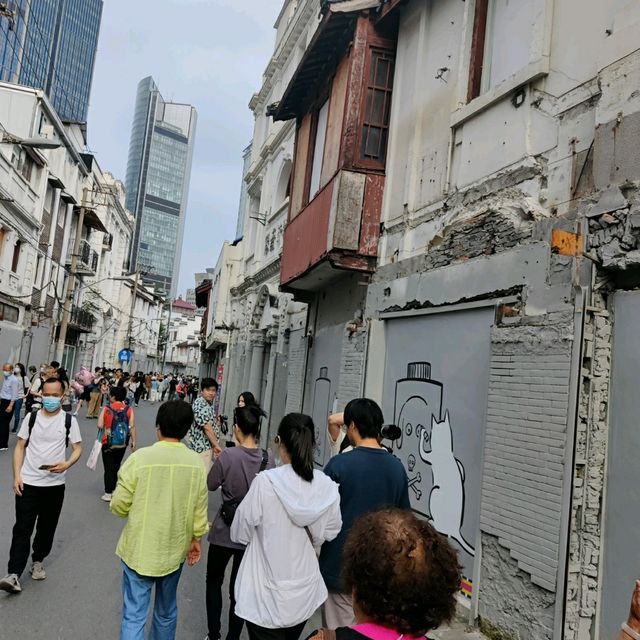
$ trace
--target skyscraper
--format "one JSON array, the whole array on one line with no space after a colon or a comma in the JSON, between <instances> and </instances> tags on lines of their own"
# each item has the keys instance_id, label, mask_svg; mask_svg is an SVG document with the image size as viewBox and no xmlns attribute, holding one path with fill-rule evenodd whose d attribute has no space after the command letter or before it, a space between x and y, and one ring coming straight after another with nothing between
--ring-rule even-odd
<instances>
[{"instance_id":1,"label":"skyscraper","mask_svg":"<svg viewBox=\"0 0 640 640\"><path fill-rule=\"evenodd\" d=\"M8 5L10 11L0 19L0 79L45 90L62 121L86 123L103 5L103 0L16 0Z\"/></svg>"},{"instance_id":2,"label":"skyscraper","mask_svg":"<svg viewBox=\"0 0 640 640\"><path fill-rule=\"evenodd\" d=\"M139 83L137 93L129 152L126 180L127 197L125 206L135 214L135 227L131 253L131 269L140 269L145 273L144 280L159 287L175 299L181 254L197 117L196 111L192 106L164 101L152 77L147 77Z\"/></svg>"}]
</instances>

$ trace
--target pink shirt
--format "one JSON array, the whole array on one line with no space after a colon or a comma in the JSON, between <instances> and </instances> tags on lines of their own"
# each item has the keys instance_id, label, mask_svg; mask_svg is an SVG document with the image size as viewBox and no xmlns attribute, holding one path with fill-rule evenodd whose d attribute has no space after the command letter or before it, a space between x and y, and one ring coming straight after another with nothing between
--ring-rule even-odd
<instances>
[{"instance_id":1,"label":"pink shirt","mask_svg":"<svg viewBox=\"0 0 640 640\"><path fill-rule=\"evenodd\" d=\"M400 634L395 630L373 623L364 623L353 626L352 629L365 636L373 640L424 640L425 636L416 637L405 634Z\"/></svg>"}]
</instances>

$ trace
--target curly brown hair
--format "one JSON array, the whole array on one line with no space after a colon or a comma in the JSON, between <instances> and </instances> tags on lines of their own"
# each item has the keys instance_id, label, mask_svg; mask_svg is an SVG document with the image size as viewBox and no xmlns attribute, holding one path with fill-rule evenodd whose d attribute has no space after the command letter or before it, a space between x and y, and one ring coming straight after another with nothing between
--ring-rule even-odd
<instances>
[{"instance_id":1,"label":"curly brown hair","mask_svg":"<svg viewBox=\"0 0 640 640\"><path fill-rule=\"evenodd\" d=\"M353 593L354 605L373 621L403 634L421 636L453 618L456 604L455 595L460 588L461 576L457 553L445 537L437 532L428 522L418 519L411 511L394 508L386 508L365 515L358 520L351 529L344 548L343 576L347 590Z\"/></svg>"}]
</instances>

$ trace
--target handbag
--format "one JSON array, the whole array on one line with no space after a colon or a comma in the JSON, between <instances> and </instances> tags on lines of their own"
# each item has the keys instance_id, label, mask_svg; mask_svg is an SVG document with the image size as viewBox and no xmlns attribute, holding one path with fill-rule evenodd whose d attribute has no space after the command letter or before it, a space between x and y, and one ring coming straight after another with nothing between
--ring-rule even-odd
<instances>
[{"instance_id":1,"label":"handbag","mask_svg":"<svg viewBox=\"0 0 640 640\"><path fill-rule=\"evenodd\" d=\"M98 431L98 436L95 442L87 460L86 466L92 470L96 470L97 465L100 455L102 448L102 436L103 430Z\"/></svg>"},{"instance_id":2,"label":"handbag","mask_svg":"<svg viewBox=\"0 0 640 640\"><path fill-rule=\"evenodd\" d=\"M219 514L224 523L229 527L231 527L238 507L242 501L242 499L232 499L234 500L224 501L223 502L220 508ZM265 470L268 463L268 452L263 449L262 452L262 462L258 474Z\"/></svg>"}]
</instances>

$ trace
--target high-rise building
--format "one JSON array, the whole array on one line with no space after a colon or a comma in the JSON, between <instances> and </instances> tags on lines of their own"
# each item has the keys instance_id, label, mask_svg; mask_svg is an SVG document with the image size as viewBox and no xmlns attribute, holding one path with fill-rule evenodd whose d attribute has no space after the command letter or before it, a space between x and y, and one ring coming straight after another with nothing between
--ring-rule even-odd
<instances>
[{"instance_id":1,"label":"high-rise building","mask_svg":"<svg viewBox=\"0 0 640 640\"><path fill-rule=\"evenodd\" d=\"M137 93L129 152L126 180L127 197L126 207L134 213L136 221L131 253L131 269L142 269L145 281L154 285L175 299L181 254L197 117L196 109L189 105L165 102L152 78L148 76L139 83Z\"/></svg>"},{"instance_id":2,"label":"high-rise building","mask_svg":"<svg viewBox=\"0 0 640 640\"><path fill-rule=\"evenodd\" d=\"M103 5L103 0L16 0L8 4L6 15L0 13L0 80L16 83L41 89L47 94L61 119L68 122L86 123Z\"/></svg>"}]
</instances>

